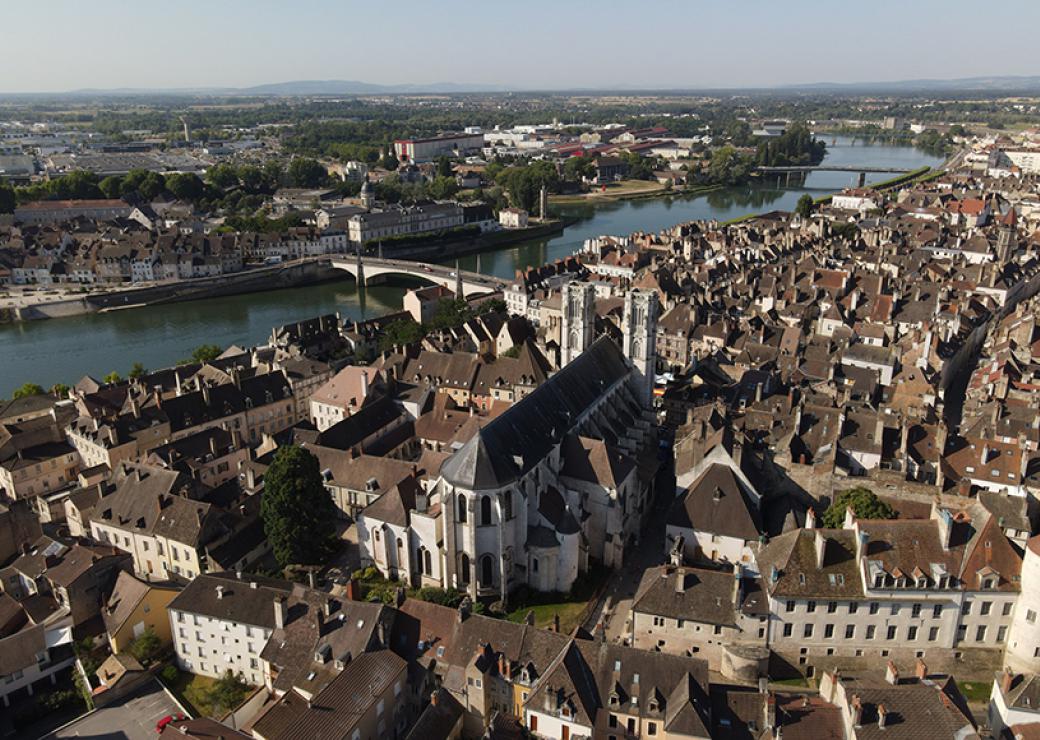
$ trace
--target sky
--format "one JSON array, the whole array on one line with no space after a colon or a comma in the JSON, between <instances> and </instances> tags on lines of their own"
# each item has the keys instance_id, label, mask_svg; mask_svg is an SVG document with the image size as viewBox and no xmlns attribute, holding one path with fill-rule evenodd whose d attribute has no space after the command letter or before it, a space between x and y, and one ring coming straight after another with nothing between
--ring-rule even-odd
<instances>
[{"instance_id":1,"label":"sky","mask_svg":"<svg viewBox=\"0 0 1040 740\"><path fill-rule=\"evenodd\" d=\"M1034 43L1040 20L1038 0L997 0L1001 22L987 29L984 6L965 0L875 0L865 3L842 0L595 0L364 0L176 0L38 0L34 2L5 2L0 50L0 92L60 92L85 88L162 88L239 87L296 80L339 79L388 84L451 82L523 89L764 87L817 82L869 82L911 79L1040 74Z\"/></svg>"}]
</instances>

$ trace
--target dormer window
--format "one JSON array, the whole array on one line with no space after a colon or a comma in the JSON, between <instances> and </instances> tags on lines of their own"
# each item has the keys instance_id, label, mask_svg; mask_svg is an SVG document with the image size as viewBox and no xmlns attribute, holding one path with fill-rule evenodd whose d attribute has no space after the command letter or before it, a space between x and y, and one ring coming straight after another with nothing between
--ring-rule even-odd
<instances>
[{"instance_id":1,"label":"dormer window","mask_svg":"<svg viewBox=\"0 0 1040 740\"><path fill-rule=\"evenodd\" d=\"M874 583L874 588L883 588L885 584L885 577L884 573L880 573L875 576Z\"/></svg>"},{"instance_id":2,"label":"dormer window","mask_svg":"<svg viewBox=\"0 0 1040 740\"><path fill-rule=\"evenodd\" d=\"M612 692L609 697L609 702L610 706L618 706L620 702L619 695L618 697L617 693Z\"/></svg>"}]
</instances>

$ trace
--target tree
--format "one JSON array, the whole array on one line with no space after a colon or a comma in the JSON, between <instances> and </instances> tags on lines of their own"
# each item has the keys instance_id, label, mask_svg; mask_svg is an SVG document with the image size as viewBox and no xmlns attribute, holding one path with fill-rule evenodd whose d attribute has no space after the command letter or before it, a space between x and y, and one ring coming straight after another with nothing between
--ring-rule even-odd
<instances>
[{"instance_id":1,"label":"tree","mask_svg":"<svg viewBox=\"0 0 1040 740\"><path fill-rule=\"evenodd\" d=\"M160 639L152 627L148 626L130 645L127 650L139 661L144 665L152 663L161 653L163 645Z\"/></svg>"},{"instance_id":2,"label":"tree","mask_svg":"<svg viewBox=\"0 0 1040 740\"><path fill-rule=\"evenodd\" d=\"M55 383L50 390L51 395L61 399L65 398L69 395L70 387L63 383Z\"/></svg>"},{"instance_id":3,"label":"tree","mask_svg":"<svg viewBox=\"0 0 1040 740\"><path fill-rule=\"evenodd\" d=\"M708 175L712 183L731 185L743 183L750 174L750 162L732 146L727 145L716 150L713 154L708 167Z\"/></svg>"},{"instance_id":4,"label":"tree","mask_svg":"<svg viewBox=\"0 0 1040 740\"><path fill-rule=\"evenodd\" d=\"M566 181L579 181L585 178L591 178L595 176L596 172L596 168L592 158L582 155L569 157L565 162L563 168L563 176Z\"/></svg>"},{"instance_id":5,"label":"tree","mask_svg":"<svg viewBox=\"0 0 1040 740\"><path fill-rule=\"evenodd\" d=\"M153 199L165 190L165 180L162 174L152 171L141 169L133 169L122 179L121 191L124 196L131 195L135 193L148 200Z\"/></svg>"},{"instance_id":6,"label":"tree","mask_svg":"<svg viewBox=\"0 0 1040 740\"><path fill-rule=\"evenodd\" d=\"M226 189L238 185L238 176L236 170L232 165L226 163L222 163L210 168L206 173L207 180L214 186L221 189Z\"/></svg>"},{"instance_id":7,"label":"tree","mask_svg":"<svg viewBox=\"0 0 1040 740\"><path fill-rule=\"evenodd\" d=\"M5 182L0 182L0 214L9 213L13 213L17 202L16 192L12 186Z\"/></svg>"},{"instance_id":8,"label":"tree","mask_svg":"<svg viewBox=\"0 0 1040 740\"><path fill-rule=\"evenodd\" d=\"M868 488L859 486L854 488L847 489L837 494L823 516L822 523L824 527L833 528L840 528L844 521L847 508L851 507L857 518L864 519L892 519L896 517L896 512L885 502L880 499Z\"/></svg>"},{"instance_id":9,"label":"tree","mask_svg":"<svg viewBox=\"0 0 1040 740\"><path fill-rule=\"evenodd\" d=\"M104 178L99 182L98 187L106 198L113 199L121 198L122 192L122 188L123 178L117 175L113 175Z\"/></svg>"},{"instance_id":10,"label":"tree","mask_svg":"<svg viewBox=\"0 0 1040 740\"><path fill-rule=\"evenodd\" d=\"M192 352L191 357L194 362L203 363L210 362L220 356L223 350L218 345L210 344L204 344L195 348Z\"/></svg>"},{"instance_id":11,"label":"tree","mask_svg":"<svg viewBox=\"0 0 1040 740\"><path fill-rule=\"evenodd\" d=\"M195 173L171 173L165 177L165 185L167 190L178 199L190 202L196 202L206 195L206 185Z\"/></svg>"},{"instance_id":12,"label":"tree","mask_svg":"<svg viewBox=\"0 0 1040 740\"><path fill-rule=\"evenodd\" d=\"M806 193L801 196L797 202L795 211L801 218L806 219L810 216L813 210L814 202L812 196Z\"/></svg>"},{"instance_id":13,"label":"tree","mask_svg":"<svg viewBox=\"0 0 1040 740\"><path fill-rule=\"evenodd\" d=\"M379 166L389 171L396 171L400 165L400 163L393 151L392 147L387 147L385 150L383 155L379 161Z\"/></svg>"},{"instance_id":14,"label":"tree","mask_svg":"<svg viewBox=\"0 0 1040 740\"><path fill-rule=\"evenodd\" d=\"M304 158L296 158L290 163L287 173L290 184L295 187L317 187L323 185L327 178L327 173L324 167L316 160Z\"/></svg>"},{"instance_id":15,"label":"tree","mask_svg":"<svg viewBox=\"0 0 1040 740\"><path fill-rule=\"evenodd\" d=\"M147 370L142 363L138 362L134 362L128 374L128 378L134 379L138 378L147 374Z\"/></svg>"},{"instance_id":16,"label":"tree","mask_svg":"<svg viewBox=\"0 0 1040 740\"><path fill-rule=\"evenodd\" d=\"M12 399L18 399L36 395L41 395L45 393L45 391L43 387L37 384L28 382L13 391Z\"/></svg>"},{"instance_id":17,"label":"tree","mask_svg":"<svg viewBox=\"0 0 1040 740\"><path fill-rule=\"evenodd\" d=\"M425 329L421 324L409 318L395 321L386 326L380 341L380 349L384 351L390 351L396 346L410 345L421 340L425 334Z\"/></svg>"},{"instance_id":18,"label":"tree","mask_svg":"<svg viewBox=\"0 0 1040 740\"><path fill-rule=\"evenodd\" d=\"M215 682L207 693L207 697L211 703L214 712L222 715L238 707L244 700L250 687L245 681L241 672L235 674L229 669Z\"/></svg>"},{"instance_id":19,"label":"tree","mask_svg":"<svg viewBox=\"0 0 1040 740\"><path fill-rule=\"evenodd\" d=\"M122 379L121 375L117 371L113 371L104 376L103 382L107 384L115 384L119 383Z\"/></svg>"},{"instance_id":20,"label":"tree","mask_svg":"<svg viewBox=\"0 0 1040 740\"><path fill-rule=\"evenodd\" d=\"M446 155L442 155L437 160L437 176L442 177L453 177L452 163L450 158Z\"/></svg>"},{"instance_id":21,"label":"tree","mask_svg":"<svg viewBox=\"0 0 1040 740\"><path fill-rule=\"evenodd\" d=\"M464 299L450 298L443 298L438 302L438 307L430 322L432 328L439 330L459 327L471 318L473 313Z\"/></svg>"},{"instance_id":22,"label":"tree","mask_svg":"<svg viewBox=\"0 0 1040 740\"><path fill-rule=\"evenodd\" d=\"M261 516L266 537L271 544L276 560L284 567L291 564L310 565L323 563L335 549L337 511L331 496L324 485L317 458L307 450L296 445L280 447L265 475L261 504Z\"/></svg>"}]
</instances>

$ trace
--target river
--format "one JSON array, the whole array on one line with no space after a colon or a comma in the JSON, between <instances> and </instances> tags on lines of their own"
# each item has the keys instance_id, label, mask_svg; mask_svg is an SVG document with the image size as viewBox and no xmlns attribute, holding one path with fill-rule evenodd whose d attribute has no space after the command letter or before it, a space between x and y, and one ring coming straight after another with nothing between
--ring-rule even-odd
<instances>
[{"instance_id":1,"label":"river","mask_svg":"<svg viewBox=\"0 0 1040 740\"><path fill-rule=\"evenodd\" d=\"M27 381L47 387L59 382L72 384L87 373L99 378L112 370L125 374L136 361L151 369L168 366L190 355L191 349L203 343L250 346L265 342L273 327L338 310L343 318L364 319L400 309L403 286L374 286L359 292L350 277L342 282L52 320L0 325L0 398ZM569 206L561 212L581 219L554 238L521 243L498 251L480 255L480 271L507 278L518 268L538 265L574 253L587 238L608 234L625 235L637 230L656 231L684 221L715 218L723 221L749 213L778 209L791 210L805 191L817 196L856 184L856 173L812 172L801 187L777 189L764 186L732 188L694 197L604 203L596 206ZM911 147L870 143L845 137L829 138L825 163L876 167L891 166L909 170L939 164L942 160ZM461 259L464 269L476 269L477 256ZM886 179L891 175L868 175L868 182Z\"/></svg>"}]
</instances>

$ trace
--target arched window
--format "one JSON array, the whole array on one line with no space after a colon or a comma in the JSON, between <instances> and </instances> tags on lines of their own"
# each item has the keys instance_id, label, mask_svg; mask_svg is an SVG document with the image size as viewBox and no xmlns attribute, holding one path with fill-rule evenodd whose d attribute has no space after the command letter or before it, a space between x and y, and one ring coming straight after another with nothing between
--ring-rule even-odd
<instances>
[{"instance_id":1,"label":"arched window","mask_svg":"<svg viewBox=\"0 0 1040 740\"><path fill-rule=\"evenodd\" d=\"M503 505L505 519L508 520L513 517L512 496L512 491L510 490L505 491Z\"/></svg>"},{"instance_id":2,"label":"arched window","mask_svg":"<svg viewBox=\"0 0 1040 740\"><path fill-rule=\"evenodd\" d=\"M458 514L457 519L459 523L467 523L466 497L461 493L457 495L457 502Z\"/></svg>"},{"instance_id":3,"label":"arched window","mask_svg":"<svg viewBox=\"0 0 1040 740\"><path fill-rule=\"evenodd\" d=\"M432 559L430 551L423 549L423 563L424 571L426 575L432 575Z\"/></svg>"},{"instance_id":4,"label":"arched window","mask_svg":"<svg viewBox=\"0 0 1040 740\"><path fill-rule=\"evenodd\" d=\"M460 579L463 584L468 584L470 581L470 562L467 554L463 553L460 559Z\"/></svg>"},{"instance_id":5,"label":"arched window","mask_svg":"<svg viewBox=\"0 0 1040 740\"><path fill-rule=\"evenodd\" d=\"M484 495L481 500L481 524L486 526L492 524L492 505L490 496Z\"/></svg>"},{"instance_id":6,"label":"arched window","mask_svg":"<svg viewBox=\"0 0 1040 740\"><path fill-rule=\"evenodd\" d=\"M493 586L493 559L491 555L484 555L481 559L480 583L481 587L489 587Z\"/></svg>"}]
</instances>

